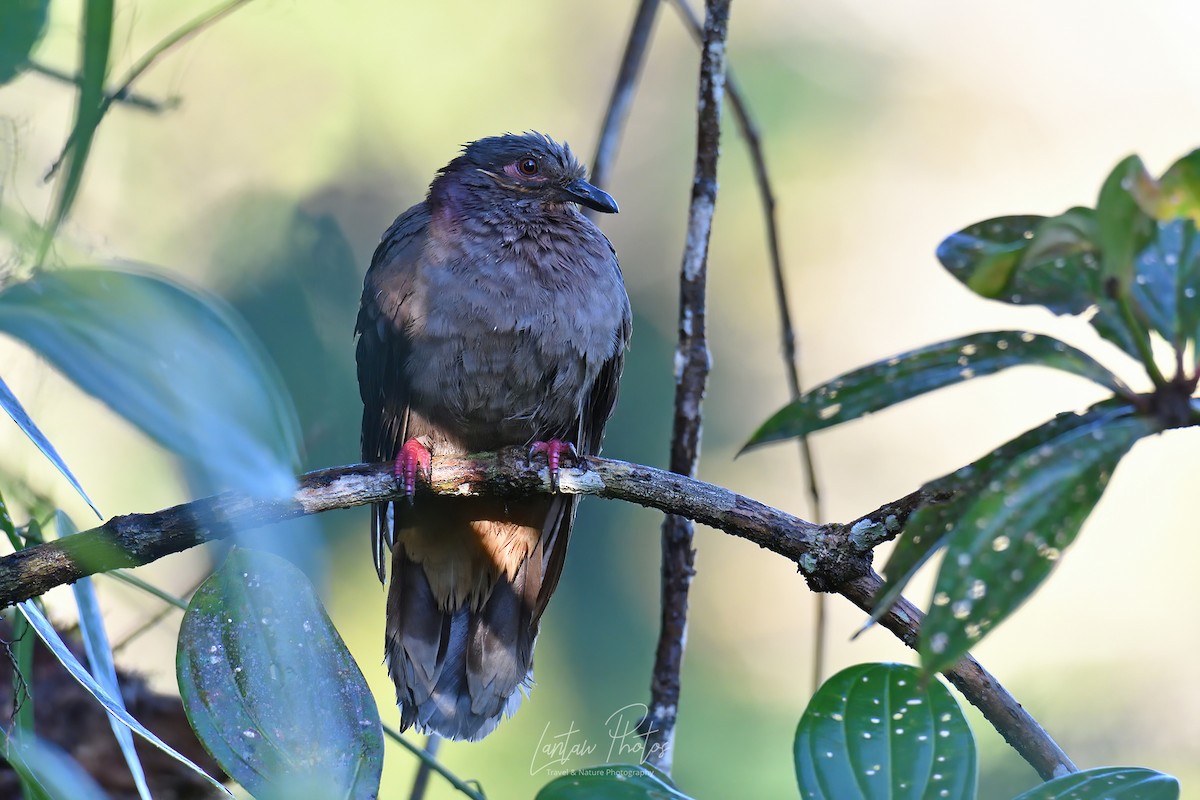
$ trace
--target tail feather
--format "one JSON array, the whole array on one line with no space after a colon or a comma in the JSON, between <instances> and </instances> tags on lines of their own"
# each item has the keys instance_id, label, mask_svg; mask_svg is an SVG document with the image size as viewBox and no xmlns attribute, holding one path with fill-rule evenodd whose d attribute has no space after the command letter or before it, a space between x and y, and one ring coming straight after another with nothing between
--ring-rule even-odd
<instances>
[{"instance_id":1,"label":"tail feather","mask_svg":"<svg viewBox=\"0 0 1200 800\"><path fill-rule=\"evenodd\" d=\"M575 504L573 498L559 497L541 505L538 514L546 523L514 570L493 564L484 593L447 596L439 579L478 564L477 554L464 552L461 560L445 561L445 550L421 549L428 541L446 542L462 532L447 529L445 514L436 529L421 515L420 543L414 540L413 529L407 527L394 546L387 609L386 653L389 671L397 687L402 730L410 726L451 739L479 740L490 733L503 718L514 713L532 684L532 660L541 613L558 576ZM525 524L531 509L507 508L510 523L515 516ZM442 570L431 582L430 569Z\"/></svg>"}]
</instances>

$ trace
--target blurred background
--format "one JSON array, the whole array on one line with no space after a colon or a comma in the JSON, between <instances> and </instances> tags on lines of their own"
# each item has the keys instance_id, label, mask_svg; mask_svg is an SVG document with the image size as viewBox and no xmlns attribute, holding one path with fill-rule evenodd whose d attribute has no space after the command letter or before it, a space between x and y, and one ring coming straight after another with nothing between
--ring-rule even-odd
<instances>
[{"instance_id":1,"label":"blurred background","mask_svg":"<svg viewBox=\"0 0 1200 800\"><path fill-rule=\"evenodd\" d=\"M506 131L539 130L568 141L589 160L636 3L567 0L509 3L255 0L161 61L135 88L145 96L181 98L180 108L160 115L118 106L100 127L81 196L63 234L93 263L115 258L144 262L225 297L246 319L278 366L299 410L307 470L357 461L359 412L352 335L362 275L380 234L466 141ZM774 184L806 385L904 350L983 329L1020 328L1049 333L1088 350L1140 389L1146 382L1132 362L1079 321L980 300L939 268L932 250L946 234L986 217L1091 205L1106 173L1123 155L1138 151L1154 174L1200 143L1200 7L1187 0L1148 0L1137 5L1071 0L1017 0L1001 4L741 1L732 6L729 59L760 125ZM1194 570L1200 546L1189 497L1199 462L1196 431L1178 431L1137 445L1051 582L974 652L1083 766L1140 764L1200 781L1200 695L1193 678L1200 650ZM589 498L583 505L564 576L539 638L536 688L519 713L481 744L446 744L443 761L495 797L530 797L555 771L609 761L609 716L646 699L658 618L658 513ZM701 797L795 797L791 737L811 691L814 599L790 563L741 541L701 528L674 769L680 788ZM668 456L677 280L691 179L698 52L673 8L663 6L610 186L622 214L599 221L619 252L636 315L634 339L605 454L662 467ZM713 363L700 476L803 516L810 516L796 447L788 443L732 458L756 425L787 400L761 215L743 142L727 114L709 275ZM1033 368L953 388L816 437L813 443L828 518L849 520L968 462L1059 411L1083 409L1103 391L1078 379ZM106 514L153 510L190 499L187 480L172 458L14 344L2 342L6 378ZM371 570L365 509L328 514L296 534L317 548L306 563L390 723L398 721L382 659L383 593ZM30 74L0 92L0 167L6 200L42 218L51 192L39 182L71 126L71 88ZM113 57L115 74L205 5L168 0L119 2ZM848 640L865 615L832 597L827 675L854 662L915 659L885 632ZM47 492L83 521L82 505L14 426L0 426L4 471ZM1038 779L977 715L983 798L1010 797ZM172 692L178 613L121 653L120 661ZM80 1L58 0L37 60L67 70L75 65ZM177 593L189 590L211 565L211 554L192 551L141 570ZM159 610L145 596L104 583L115 639ZM572 729L599 746L592 754L549 766L537 743ZM385 765L383 797L397 796L410 782L416 761L393 745ZM909 595L927 604L929 575ZM453 796L434 779L430 797Z\"/></svg>"}]
</instances>

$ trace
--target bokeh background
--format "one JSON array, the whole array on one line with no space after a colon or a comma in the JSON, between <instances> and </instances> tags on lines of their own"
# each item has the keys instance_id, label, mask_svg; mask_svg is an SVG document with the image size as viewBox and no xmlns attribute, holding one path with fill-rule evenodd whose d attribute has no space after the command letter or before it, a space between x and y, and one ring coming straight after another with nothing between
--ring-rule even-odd
<instances>
[{"instance_id":1,"label":"bokeh background","mask_svg":"<svg viewBox=\"0 0 1200 800\"><path fill-rule=\"evenodd\" d=\"M63 233L90 263L115 258L144 262L222 295L242 313L280 368L300 415L308 469L357 461L359 412L351 335L362 276L379 235L467 140L531 128L565 139L590 159L635 3L561 0L515 3L256 0L164 59L136 87L145 95L182 98L179 109L159 115L118 107L101 125L81 197ZM789 285L808 384L902 350L980 330L1017 327L1053 334L1089 351L1141 388L1139 369L1080 321L985 302L938 267L932 250L945 234L989 216L1091 204L1105 174L1124 154L1139 152L1154 173L1200 143L1200 7L1189 0L1146 0L1136 5L1079 0L1016 0L1000 3L739 0L733 5L729 59L758 120L776 187ZM1200 692L1193 677L1200 646L1195 568L1200 559L1194 504L1197 432L1179 431L1137 445L1050 583L975 651L1083 767L1137 763L1200 781ZM646 699L657 624L658 514L593 499L584 502L566 571L539 640L536 689L518 715L480 745L447 744L443 761L497 797L529 797L552 773L608 761L610 714ZM790 563L744 542L701 528L675 765L677 783L698 797L795 797L790 739L810 693L814 600ZM667 459L676 292L693 155L697 50L672 7L663 7L610 187L623 212L600 222L618 249L636 314L634 340L606 453L662 467ZM710 270L712 369L701 477L809 517L796 447L786 444L732 458L757 423L787 400L760 211L743 142L727 115ZM813 441L828 518L851 519L963 464L1059 411L1085 408L1101 391L1081 380L1031 368L956 387L819 436ZM189 499L188 483L173 459L15 345L1 342L5 376L106 514L152 510ZM335 621L375 691L386 721L398 719L381 657L384 593L371 572L364 509L329 514L296 534L315 547L308 562ZM39 181L69 129L73 95L66 86L30 75L0 91L4 199L41 217L51 194ZM120 2L113 58L117 72L204 6L174 0ZM869 660L914 661L908 650L880 631L849 641L864 615L833 597L827 670ZM976 715L984 798L1010 797L1037 778ZM50 493L84 520L78 501L16 430L0 425L4 471ZM177 613L122 654L122 661L171 692ZM38 60L67 70L74 64L80 0L58 0ZM144 569L151 579L182 593L210 567L211 554L189 552ZM115 638L158 610L146 597L104 584ZM537 744L572 728L598 747L591 755L548 766ZM416 766L412 757L390 746L381 797L401 796ZM911 596L927 603L928 575ZM430 797L453 796L435 779Z\"/></svg>"}]
</instances>

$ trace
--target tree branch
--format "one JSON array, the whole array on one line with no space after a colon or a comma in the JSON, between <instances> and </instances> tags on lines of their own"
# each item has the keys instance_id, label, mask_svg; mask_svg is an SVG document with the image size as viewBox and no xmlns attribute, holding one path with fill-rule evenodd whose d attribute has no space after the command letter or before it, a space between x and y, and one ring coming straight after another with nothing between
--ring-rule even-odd
<instances>
[{"instance_id":1,"label":"tree branch","mask_svg":"<svg viewBox=\"0 0 1200 800\"><path fill-rule=\"evenodd\" d=\"M600 133L590 175L590 182L603 189L608 187L611 169L615 161L618 142L634 96L634 90L650 37L660 0L640 0L626 44ZM591 218L596 217L593 209L584 209L584 213Z\"/></svg>"},{"instance_id":2,"label":"tree branch","mask_svg":"<svg viewBox=\"0 0 1200 800\"><path fill-rule=\"evenodd\" d=\"M942 674L992 723L1007 742L1047 781L1079 770L1070 758L1003 686L971 656L967 654L954 668ZM916 650L919 628L924 615L908 600L901 597L879 622L912 649ZM839 588L839 592L869 614L874 608L874 599L882 592L884 584L881 578L872 571L867 575L849 582ZM1006 724L998 724L997 720L1008 720Z\"/></svg>"},{"instance_id":3,"label":"tree branch","mask_svg":"<svg viewBox=\"0 0 1200 800\"><path fill-rule=\"evenodd\" d=\"M203 543L295 517L397 499L401 496L391 464L356 465L313 471L300 477L298 487L290 498L257 498L229 492L151 513L114 517L99 527L47 543L38 544L0 558L0 607L5 607L92 574L145 564ZM796 563L811 590L841 593L861 608L868 609L880 582L870 568L872 549L898 535L915 509L925 504L944 501L948 496L914 492L849 523L817 525L718 486L648 466L587 456L578 467L561 469L560 491L626 501L682 516L759 545ZM1075 769L1055 743L998 683L968 657L945 675L1045 779ZM518 496L551 491L547 467L531 465L521 448L460 458L434 457L431 484L418 486L418 492L462 496L494 495ZM884 617L881 624L911 645L919 625L920 613L905 600Z\"/></svg>"},{"instance_id":4,"label":"tree branch","mask_svg":"<svg viewBox=\"0 0 1200 800\"><path fill-rule=\"evenodd\" d=\"M694 477L698 466L702 425L702 406L712 360L706 338L706 286L708 249L717 192L721 107L723 103L728 22L730 0L706 0L706 16L700 66L697 124L697 148L686 238L680 277L680 310L676 354L674 417L670 454L670 471ZM660 631L651 681L651 699L641 729L646 738L645 762L669 774L672 766L674 736L680 692L682 660L686 641L688 594L694 573L693 524L687 516L668 514L662 525L662 571Z\"/></svg>"},{"instance_id":5,"label":"tree branch","mask_svg":"<svg viewBox=\"0 0 1200 800\"><path fill-rule=\"evenodd\" d=\"M726 66L726 93L739 128L746 141L762 206L773 284L780 324L781 352L791 400L798 400L802 395L799 362L799 342L791 317L778 229L775 198L760 133L734 75L732 66ZM814 694L824 680L825 647L827 622L825 597L819 594L816 599L814 635L812 687ZM802 434L798 439L801 461L807 480L807 490L812 518L819 522L824 519L821 495L813 453L808 437ZM703 44L703 26L687 0L672 0L697 44Z\"/></svg>"}]
</instances>

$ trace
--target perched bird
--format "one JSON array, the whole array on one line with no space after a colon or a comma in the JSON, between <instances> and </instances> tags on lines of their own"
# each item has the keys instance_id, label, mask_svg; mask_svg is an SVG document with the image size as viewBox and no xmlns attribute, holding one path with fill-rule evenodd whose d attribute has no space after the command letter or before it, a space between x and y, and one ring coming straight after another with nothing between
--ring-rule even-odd
<instances>
[{"instance_id":1,"label":"perched bird","mask_svg":"<svg viewBox=\"0 0 1200 800\"><path fill-rule=\"evenodd\" d=\"M558 494L517 498L412 496L417 475L429 469L431 453L462 454L519 445L546 457L554 483L564 453L597 454L604 427L613 409L631 327L631 311L615 253L608 240L576 205L611 214L619 210L611 196L585 181L585 171L566 147L538 133L489 137L469 144L432 180L426 199L401 214L384 235L366 275L356 330L358 377L363 404L362 457L371 462L394 459L408 499L373 508L372 541L381 582L390 548L391 576L387 599L386 662L396 686L402 729L412 726L453 739L479 740L515 709L532 682L532 657L539 621L561 574L578 497Z\"/></svg>"}]
</instances>

